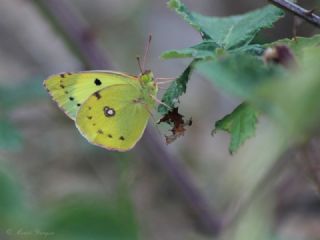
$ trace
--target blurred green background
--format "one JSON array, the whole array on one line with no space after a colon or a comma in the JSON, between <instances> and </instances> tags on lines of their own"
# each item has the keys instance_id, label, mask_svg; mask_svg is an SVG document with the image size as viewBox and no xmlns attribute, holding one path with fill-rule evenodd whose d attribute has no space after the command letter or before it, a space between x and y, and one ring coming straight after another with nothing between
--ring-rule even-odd
<instances>
[{"instance_id":1,"label":"blurred green background","mask_svg":"<svg viewBox=\"0 0 320 240\"><path fill-rule=\"evenodd\" d=\"M318 194L300 161L306 156L293 150L280 156L283 150L279 131L265 118L260 119L256 136L245 143L235 155L231 156L228 152L229 135L218 131L214 138L210 135L214 122L232 111L241 102L220 92L199 75L194 74L188 86L187 94L182 97L180 111L193 118L193 124L182 138L167 147L162 137L159 142L178 164L174 165L196 190L196 194L207 204L206 215L213 215L224 228L218 235L212 236L203 225L207 217L199 218L199 207L192 206L192 199L187 200L178 175L170 174L168 162L161 163L153 160L164 156L154 156L142 142L133 150L124 154L112 153L91 145L79 134L72 121L63 114L42 87L42 82L48 75L66 71L76 71L87 69L71 40L67 41L59 26L53 24L53 19L39 4L40 0L0 0L0 129L0 239L93 239L193 240L210 239L246 240L255 239L320 239L320 203ZM139 72L135 58L137 54L142 54L149 32L154 36L147 65L157 77L175 77L181 74L190 61L184 60L161 61L158 56L163 52L170 49L187 47L198 43L201 37L180 18L166 7L166 1L148 0L51 0L57 5L64 4L82 20L88 24L87 37L96 39L101 46L101 52L113 66L112 70L135 74ZM243 13L265 5L267 1L249 0L234 1L230 0L184 0L185 4L191 9L206 15L224 16ZM293 36L293 17L288 15L274 27L260 34L256 41L265 42ZM309 36L317 32L314 27L302 22L297 28L298 35ZM317 7L318 1L302 1L305 7ZM275 163L280 157L291 161L284 167ZM313 139L315 146L320 141Z\"/></svg>"}]
</instances>

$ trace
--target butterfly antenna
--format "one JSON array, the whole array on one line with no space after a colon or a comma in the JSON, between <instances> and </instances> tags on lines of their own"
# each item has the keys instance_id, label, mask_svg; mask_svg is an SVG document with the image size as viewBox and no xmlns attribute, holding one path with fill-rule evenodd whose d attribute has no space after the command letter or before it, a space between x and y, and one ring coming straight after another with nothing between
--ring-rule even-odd
<instances>
[{"instance_id":1,"label":"butterfly antenna","mask_svg":"<svg viewBox=\"0 0 320 240\"><path fill-rule=\"evenodd\" d=\"M156 86L159 88L157 89L163 90L167 90L168 88L169 87L158 86L160 85Z\"/></svg>"},{"instance_id":2,"label":"butterfly antenna","mask_svg":"<svg viewBox=\"0 0 320 240\"><path fill-rule=\"evenodd\" d=\"M140 56L136 56L136 57L141 74L142 72L143 74L143 67L141 65L141 61Z\"/></svg>"},{"instance_id":3,"label":"butterfly antenna","mask_svg":"<svg viewBox=\"0 0 320 240\"><path fill-rule=\"evenodd\" d=\"M167 82L172 81L176 79L178 79L173 77L165 78L158 77L156 78L155 79L155 80L160 81L166 81Z\"/></svg>"},{"instance_id":4,"label":"butterfly antenna","mask_svg":"<svg viewBox=\"0 0 320 240\"><path fill-rule=\"evenodd\" d=\"M175 78L155 78L155 81L157 85L165 84L170 83L171 83L175 80L177 79Z\"/></svg>"},{"instance_id":5,"label":"butterfly antenna","mask_svg":"<svg viewBox=\"0 0 320 240\"><path fill-rule=\"evenodd\" d=\"M152 36L153 35L149 34L148 42L147 42L144 53L142 64L142 68L144 71L147 56L149 52L150 44L151 44Z\"/></svg>"},{"instance_id":6,"label":"butterfly antenna","mask_svg":"<svg viewBox=\"0 0 320 240\"><path fill-rule=\"evenodd\" d=\"M171 107L157 98L157 97L150 95L152 99L154 99L157 103L165 106L170 110L172 110L172 107Z\"/></svg>"}]
</instances>

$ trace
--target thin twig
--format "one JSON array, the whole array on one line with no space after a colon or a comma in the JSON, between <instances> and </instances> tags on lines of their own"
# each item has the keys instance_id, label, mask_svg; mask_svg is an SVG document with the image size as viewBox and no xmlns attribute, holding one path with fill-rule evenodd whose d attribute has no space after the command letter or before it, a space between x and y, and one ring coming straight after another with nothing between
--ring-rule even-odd
<instances>
[{"instance_id":1,"label":"thin twig","mask_svg":"<svg viewBox=\"0 0 320 240\"><path fill-rule=\"evenodd\" d=\"M289 163L291 158L290 156L292 153L289 149L281 156L277 160L266 173L255 185L252 191L248 192L247 194L243 194L239 201L235 203L235 205L230 207L226 214L224 218L223 225L223 229L231 228L241 217L245 213L246 213L252 202L253 202L263 194L269 191L278 179L278 176Z\"/></svg>"},{"instance_id":2,"label":"thin twig","mask_svg":"<svg viewBox=\"0 0 320 240\"><path fill-rule=\"evenodd\" d=\"M218 216L215 215L207 202L200 192L193 183L182 165L182 161L168 153L163 144L155 137L154 130L148 127L145 134L144 140L146 148L143 152L149 151L151 154L147 158L159 165L167 174L183 195L186 202L192 210L205 231L213 235L217 235L220 231L220 224ZM57 0L33 0L37 5L50 16L57 27L62 30L67 38L76 48L90 68L97 69L111 68L110 62L106 59L105 55L97 43L96 39L92 38L86 38L85 36L89 28L85 22L77 13L72 6L65 1Z\"/></svg>"},{"instance_id":3,"label":"thin twig","mask_svg":"<svg viewBox=\"0 0 320 240\"><path fill-rule=\"evenodd\" d=\"M312 181L319 195L320 193L320 173L319 169L320 165L320 152L318 147L319 141L320 140L315 137L308 142L308 143L301 147L301 158L300 160L304 165L306 172L307 177Z\"/></svg>"},{"instance_id":4,"label":"thin twig","mask_svg":"<svg viewBox=\"0 0 320 240\"><path fill-rule=\"evenodd\" d=\"M307 10L304 8L292 2L285 0L268 0L270 3L279 7L294 14L298 16L317 27L320 27L320 16L316 15L312 10Z\"/></svg>"}]
</instances>

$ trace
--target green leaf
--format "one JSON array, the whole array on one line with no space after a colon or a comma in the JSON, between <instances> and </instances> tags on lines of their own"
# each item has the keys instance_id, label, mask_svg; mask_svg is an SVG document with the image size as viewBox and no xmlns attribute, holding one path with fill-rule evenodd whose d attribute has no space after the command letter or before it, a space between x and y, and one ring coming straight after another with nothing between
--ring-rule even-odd
<instances>
[{"instance_id":1,"label":"green leaf","mask_svg":"<svg viewBox=\"0 0 320 240\"><path fill-rule=\"evenodd\" d=\"M284 74L284 70L280 67L273 65L265 65L261 58L260 58L246 54L233 54L223 58L209 61L202 61L196 64L196 69L201 73L217 87L224 90L232 95L246 99L251 99L252 95L255 91L258 88L273 76L276 76Z\"/></svg>"},{"instance_id":2,"label":"green leaf","mask_svg":"<svg viewBox=\"0 0 320 240\"><path fill-rule=\"evenodd\" d=\"M256 126L259 113L256 109L249 104L243 103L237 107L234 111L215 123L215 128L213 131L213 133L219 130L225 131L231 134L231 141L229 145L229 149L230 153L235 153L238 149L246 140L255 135Z\"/></svg>"},{"instance_id":3,"label":"green leaf","mask_svg":"<svg viewBox=\"0 0 320 240\"><path fill-rule=\"evenodd\" d=\"M204 39L213 41L222 48L229 49L246 45L250 42L261 29L271 27L273 23L283 16L282 10L271 5L242 15L227 17L208 17L191 11L179 0L170 0L168 3L169 8L173 9L198 31L201 33Z\"/></svg>"},{"instance_id":4,"label":"green leaf","mask_svg":"<svg viewBox=\"0 0 320 240\"><path fill-rule=\"evenodd\" d=\"M2 167L3 169L0 170L0 207L1 217L13 215L13 213L19 213L23 204L22 203L21 199L20 188L18 185L11 176L4 172L4 168Z\"/></svg>"},{"instance_id":5,"label":"green leaf","mask_svg":"<svg viewBox=\"0 0 320 240\"><path fill-rule=\"evenodd\" d=\"M264 47L270 47L282 45L285 45L289 47L297 57L301 57L302 52L304 48L311 47L315 47L320 46L320 34L308 38L302 37L297 37L293 39L282 39L272 43L264 45Z\"/></svg>"},{"instance_id":6,"label":"green leaf","mask_svg":"<svg viewBox=\"0 0 320 240\"><path fill-rule=\"evenodd\" d=\"M227 51L231 54L231 53L236 54L246 54L254 56L260 56L264 54L265 49L262 45L258 44L248 44L250 45L246 45L232 50Z\"/></svg>"},{"instance_id":7,"label":"green leaf","mask_svg":"<svg viewBox=\"0 0 320 240\"><path fill-rule=\"evenodd\" d=\"M116 201L109 202L83 198L74 198L71 200L67 200L55 207L52 213L50 213L47 219L47 225L43 231L54 233L54 235L49 238L55 240L85 240L89 239L102 240L108 239L125 240L133 240L138 239L138 227L134 217L132 204L128 199L119 199Z\"/></svg>"},{"instance_id":8,"label":"green leaf","mask_svg":"<svg viewBox=\"0 0 320 240\"><path fill-rule=\"evenodd\" d=\"M20 184L16 181L17 177L12 170L1 162L0 167L0 213L1 211L0 220L0 229L14 229L27 227L33 222L33 218L30 218L28 210L27 210L25 202L26 202L21 190L22 190ZM11 238L14 239L19 239L17 238ZM3 161L3 159L0 160Z\"/></svg>"},{"instance_id":9,"label":"green leaf","mask_svg":"<svg viewBox=\"0 0 320 240\"><path fill-rule=\"evenodd\" d=\"M203 41L203 42L197 45L188 48L171 50L162 53L161 58L163 59L186 58L202 59L207 60L214 59L215 57L219 57L227 53L224 49L220 48L219 47L215 42L211 41ZM256 44L251 44L253 45L248 45L231 50L227 51L230 53L246 53L251 55L258 56L262 55L265 49L265 48L260 45Z\"/></svg>"},{"instance_id":10,"label":"green leaf","mask_svg":"<svg viewBox=\"0 0 320 240\"><path fill-rule=\"evenodd\" d=\"M219 47L216 43L212 41L203 41L203 42L197 45L193 46L192 47L183 49L166 51L167 52L162 53L161 58L165 59L180 58L200 58L202 59L207 58L211 58L215 56L216 50Z\"/></svg>"},{"instance_id":11,"label":"green leaf","mask_svg":"<svg viewBox=\"0 0 320 240\"><path fill-rule=\"evenodd\" d=\"M161 101L172 109L176 107L179 102L179 97L186 92L187 82L188 84L189 79L194 67L194 64L197 62L194 60L185 70L181 75L179 78L178 78L173 82L171 84L164 94ZM158 112L163 115L165 115L170 109L161 103L158 107Z\"/></svg>"},{"instance_id":12,"label":"green leaf","mask_svg":"<svg viewBox=\"0 0 320 240\"><path fill-rule=\"evenodd\" d=\"M21 145L21 136L19 132L8 120L4 119L0 119L0 149L2 149L11 150L19 148Z\"/></svg>"}]
</instances>

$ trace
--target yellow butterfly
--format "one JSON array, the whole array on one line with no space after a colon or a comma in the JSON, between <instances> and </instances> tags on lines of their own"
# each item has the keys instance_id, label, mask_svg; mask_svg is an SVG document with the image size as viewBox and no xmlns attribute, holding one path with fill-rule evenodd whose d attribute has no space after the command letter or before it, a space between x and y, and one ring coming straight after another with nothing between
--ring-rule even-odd
<instances>
[{"instance_id":1,"label":"yellow butterfly","mask_svg":"<svg viewBox=\"0 0 320 240\"><path fill-rule=\"evenodd\" d=\"M142 135L146 127L151 111L155 106L157 99L158 86L151 71L144 71L139 62L141 73L139 76L132 76L124 73L109 71L86 71L75 73L63 73L51 76L43 82L49 93L59 106L71 119L75 120L76 125L81 134L91 143L105 148L111 150L122 151L126 151L134 147ZM146 52L148 51L148 46Z\"/></svg>"}]
</instances>

